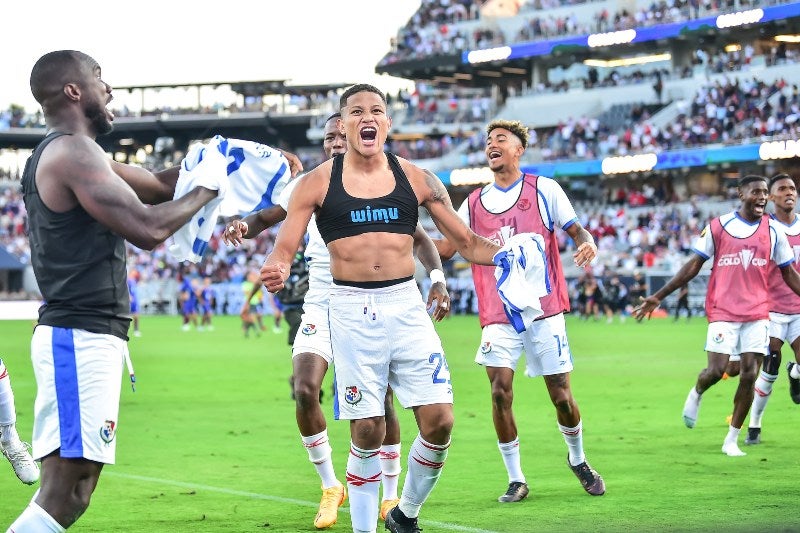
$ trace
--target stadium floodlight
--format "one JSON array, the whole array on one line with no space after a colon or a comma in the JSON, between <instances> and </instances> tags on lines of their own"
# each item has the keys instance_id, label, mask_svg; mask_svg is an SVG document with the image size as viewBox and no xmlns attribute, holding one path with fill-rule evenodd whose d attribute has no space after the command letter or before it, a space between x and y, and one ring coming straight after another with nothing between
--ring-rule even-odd
<instances>
[{"instance_id":1,"label":"stadium floodlight","mask_svg":"<svg viewBox=\"0 0 800 533\"><path fill-rule=\"evenodd\" d=\"M611 157L603 159L601 165L602 172L605 174L626 174L634 172L643 172L652 170L656 165L658 161L657 155L653 153L629 156Z\"/></svg>"},{"instance_id":2,"label":"stadium floodlight","mask_svg":"<svg viewBox=\"0 0 800 533\"><path fill-rule=\"evenodd\" d=\"M750 10L726 14L718 16L716 20L716 26L720 29L739 26L756 23L760 21L764 18L764 10L759 9Z\"/></svg>"},{"instance_id":3,"label":"stadium floodlight","mask_svg":"<svg viewBox=\"0 0 800 533\"><path fill-rule=\"evenodd\" d=\"M605 68L613 68L645 64L662 61L668 61L672 59L670 52L669 53L655 54L607 60L595 59L587 59L583 61L584 65Z\"/></svg>"}]
</instances>

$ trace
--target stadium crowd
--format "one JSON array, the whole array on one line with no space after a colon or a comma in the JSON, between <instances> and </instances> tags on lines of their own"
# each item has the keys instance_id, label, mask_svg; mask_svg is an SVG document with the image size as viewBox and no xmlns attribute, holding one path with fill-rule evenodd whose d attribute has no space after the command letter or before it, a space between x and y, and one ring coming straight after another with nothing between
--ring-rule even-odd
<instances>
[{"instance_id":1,"label":"stadium crowd","mask_svg":"<svg viewBox=\"0 0 800 533\"><path fill-rule=\"evenodd\" d=\"M458 2L447 0L422 1L422 6L390 41L390 52L380 61L381 65L426 58L430 56L456 54L468 50L489 48L576 35L609 32L683 21L745 9L774 5L781 2L753 0L720 1L681 0L654 2L637 10L622 9L611 14L606 7L600 7L587 17L579 18L575 13L559 14L545 14L555 8L578 5L585 2L554 1L550 2L523 2L513 25L505 26L514 30L505 30L491 17L481 18L481 7L484 2L464 0Z\"/></svg>"}]
</instances>

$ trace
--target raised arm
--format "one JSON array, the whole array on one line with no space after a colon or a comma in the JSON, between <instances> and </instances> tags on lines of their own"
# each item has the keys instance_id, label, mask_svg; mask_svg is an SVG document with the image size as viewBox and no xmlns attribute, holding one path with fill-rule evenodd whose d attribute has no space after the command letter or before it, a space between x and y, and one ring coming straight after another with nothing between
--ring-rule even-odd
<instances>
[{"instance_id":1,"label":"raised arm","mask_svg":"<svg viewBox=\"0 0 800 533\"><path fill-rule=\"evenodd\" d=\"M418 223L414 234L414 252L426 270L432 282L427 301L427 309L431 309L434 301L438 303L433 315L434 320L439 321L445 317L449 309L450 303L450 298L446 286L446 279L443 272L440 258L434 243L420 223Z\"/></svg>"},{"instance_id":2,"label":"raised arm","mask_svg":"<svg viewBox=\"0 0 800 533\"><path fill-rule=\"evenodd\" d=\"M140 248L149 250L165 240L182 226L202 207L217 195L216 191L198 187L180 199L147 206L142 203L133 188L115 171L110 159L95 142L85 136L73 135L58 139L50 145L43 155L36 176L51 176L49 182L44 185L49 194L47 202L56 201L63 206L78 203L97 221ZM58 202L57 195L66 195ZM159 180L153 174L152 183Z\"/></svg>"}]
</instances>

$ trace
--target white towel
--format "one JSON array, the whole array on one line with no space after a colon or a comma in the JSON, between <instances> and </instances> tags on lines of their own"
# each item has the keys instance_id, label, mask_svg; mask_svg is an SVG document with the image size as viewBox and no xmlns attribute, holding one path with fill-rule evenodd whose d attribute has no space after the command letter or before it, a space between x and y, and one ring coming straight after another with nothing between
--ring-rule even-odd
<instances>
[{"instance_id":1,"label":"white towel","mask_svg":"<svg viewBox=\"0 0 800 533\"><path fill-rule=\"evenodd\" d=\"M538 233L522 233L511 237L495 255L492 261L496 264L495 275L498 293L510 322L517 332L524 331L543 313L539 299L551 292L547 270L544 238Z\"/></svg>"},{"instance_id":2,"label":"white towel","mask_svg":"<svg viewBox=\"0 0 800 533\"><path fill-rule=\"evenodd\" d=\"M219 192L218 197L207 204L173 235L169 251L177 260L196 262L200 260L208 244L219 217L242 217L259 210L277 205L280 193L291 178L288 161L279 151L272 147L251 141L225 138L217 135L204 145L194 145L182 162L174 198L179 198L200 185Z\"/></svg>"}]
</instances>

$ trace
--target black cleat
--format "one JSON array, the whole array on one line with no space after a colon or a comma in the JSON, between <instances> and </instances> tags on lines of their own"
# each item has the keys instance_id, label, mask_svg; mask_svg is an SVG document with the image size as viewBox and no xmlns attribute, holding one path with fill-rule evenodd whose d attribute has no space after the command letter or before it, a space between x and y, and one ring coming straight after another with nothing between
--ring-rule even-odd
<instances>
[{"instance_id":1,"label":"black cleat","mask_svg":"<svg viewBox=\"0 0 800 533\"><path fill-rule=\"evenodd\" d=\"M418 522L416 517L412 518L406 517L397 505L392 510L387 513L385 521L385 529L393 533L418 533L422 531L422 529L418 527Z\"/></svg>"},{"instance_id":2,"label":"black cleat","mask_svg":"<svg viewBox=\"0 0 800 533\"><path fill-rule=\"evenodd\" d=\"M761 429L760 427L748 427L748 432L744 442L745 445L756 445L761 443L760 437Z\"/></svg>"},{"instance_id":3,"label":"black cleat","mask_svg":"<svg viewBox=\"0 0 800 533\"><path fill-rule=\"evenodd\" d=\"M506 492L498 498L498 502L504 503L515 502L519 502L528 496L529 492L527 484L523 482L516 481L510 483Z\"/></svg>"},{"instance_id":4,"label":"black cleat","mask_svg":"<svg viewBox=\"0 0 800 533\"><path fill-rule=\"evenodd\" d=\"M800 379L795 378L791 377L791 372L792 368L796 363L790 361L787 365L787 373L789 378L790 394L792 399L795 404L800 404Z\"/></svg>"},{"instance_id":5,"label":"black cleat","mask_svg":"<svg viewBox=\"0 0 800 533\"><path fill-rule=\"evenodd\" d=\"M595 496L599 496L605 494L605 486L603 478L595 471L590 467L586 461L576 466L571 465L568 455L567 460L568 464L588 494Z\"/></svg>"}]
</instances>

